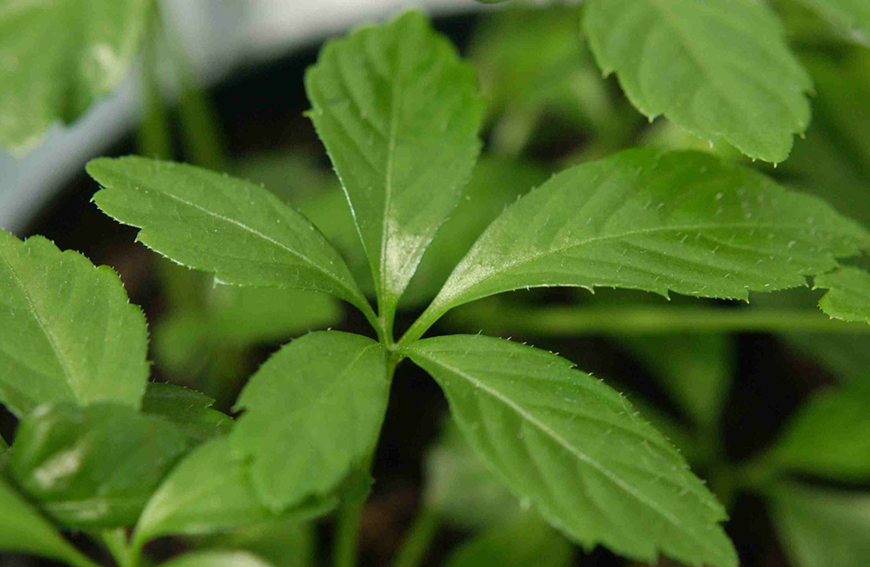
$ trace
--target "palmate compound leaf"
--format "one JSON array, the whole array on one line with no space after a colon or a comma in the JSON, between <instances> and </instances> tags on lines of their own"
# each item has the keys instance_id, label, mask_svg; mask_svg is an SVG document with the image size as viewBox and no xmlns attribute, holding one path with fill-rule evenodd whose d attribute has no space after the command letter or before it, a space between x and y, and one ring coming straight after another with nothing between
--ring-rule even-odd
<instances>
[{"instance_id":1,"label":"palmate compound leaf","mask_svg":"<svg viewBox=\"0 0 870 567\"><path fill-rule=\"evenodd\" d=\"M352 208L357 227L368 257L382 311L394 309L434 234L456 205L481 147L477 134L482 118L483 108L472 67L462 62L450 42L433 31L422 13L410 12L385 25L360 29L347 37L327 43L314 66L306 72L306 91L313 108L309 114L330 156Z\"/></svg>"},{"instance_id":2,"label":"palmate compound leaf","mask_svg":"<svg viewBox=\"0 0 870 567\"><path fill-rule=\"evenodd\" d=\"M62 252L46 239L38 236L22 241L0 229L0 402L21 418L41 404L68 401L84 405L97 402L113 402L137 408L144 392L149 371L146 358L147 334L145 319L138 307L130 304L120 279L109 267L96 267L80 254L70 251Z\"/></svg>"},{"instance_id":3,"label":"palmate compound leaf","mask_svg":"<svg viewBox=\"0 0 870 567\"><path fill-rule=\"evenodd\" d=\"M666 295L670 291L693 296L747 300L750 291L770 291L806 285L806 277L826 272L837 266L837 258L854 255L870 247L870 233L815 197L789 192L757 172L727 164L704 153L630 149L605 159L576 166L557 175L516 202L489 226L451 275L436 299L408 332L408 338L417 338L432 322L453 307L494 294L522 288L546 286L611 287L637 289Z\"/></svg>"},{"instance_id":4,"label":"palmate compound leaf","mask_svg":"<svg viewBox=\"0 0 870 567\"><path fill-rule=\"evenodd\" d=\"M10 473L16 482L43 511L65 526L80 529L103 529L133 525L152 494L164 477L189 449L189 442L184 432L171 423L158 417L142 415L132 408L113 404L94 404L84 408L66 403L41 406L21 421L12 453Z\"/></svg>"},{"instance_id":5,"label":"palmate compound leaf","mask_svg":"<svg viewBox=\"0 0 870 567\"><path fill-rule=\"evenodd\" d=\"M405 347L403 352L433 376L445 391L453 416L473 448L517 496L528 499L550 523L587 548L600 543L621 554L640 560L655 560L660 552L693 565L732 566L738 562L732 546L717 522L726 518L723 508L691 472L679 454L662 436L638 416L624 397L597 380L573 368L569 361L543 351L491 337L458 335L422 340Z\"/></svg>"},{"instance_id":6,"label":"palmate compound leaf","mask_svg":"<svg viewBox=\"0 0 870 567\"><path fill-rule=\"evenodd\" d=\"M34 146L48 127L55 121L71 122L82 113L97 99L111 92L126 74L139 49L151 0L61 0L49 2L28 2L17 0L0 0L0 143L14 152L23 152Z\"/></svg>"},{"instance_id":7,"label":"palmate compound leaf","mask_svg":"<svg viewBox=\"0 0 870 567\"><path fill-rule=\"evenodd\" d=\"M821 299L819 305L823 312L834 318L848 321L870 323L870 273L854 267L845 267L836 271L815 277L814 287L829 290Z\"/></svg>"},{"instance_id":8,"label":"palmate compound leaf","mask_svg":"<svg viewBox=\"0 0 870 567\"><path fill-rule=\"evenodd\" d=\"M810 120L810 106L805 93L813 88L811 79L788 49L781 24L768 6L753 0L706 0L702 2L679 0L590 0L585 7L583 28L598 64L607 75L614 70L627 96L642 113L651 118L661 114L705 140L723 138L749 156L776 163L786 159L792 145L792 134L804 132Z\"/></svg>"},{"instance_id":9,"label":"palmate compound leaf","mask_svg":"<svg viewBox=\"0 0 870 567\"><path fill-rule=\"evenodd\" d=\"M246 461L235 456L226 437L218 437L194 450L170 473L148 503L139 520L134 533L133 544L138 547L157 537L173 535L203 535L221 532L244 526L253 526L283 520L290 521L296 518L299 522L328 513L338 501L333 495L312 499L278 516L261 504L251 483L249 466Z\"/></svg>"},{"instance_id":10,"label":"palmate compound leaf","mask_svg":"<svg viewBox=\"0 0 870 567\"><path fill-rule=\"evenodd\" d=\"M89 162L87 172L104 188L93 197L101 210L118 221L141 229L137 239L150 248L185 266L213 273L221 283L248 286L297 288L329 293L347 301L368 313L371 309L340 255L309 221L261 186L192 166L137 157L127 157L116 159L102 158Z\"/></svg>"},{"instance_id":11,"label":"palmate compound leaf","mask_svg":"<svg viewBox=\"0 0 870 567\"><path fill-rule=\"evenodd\" d=\"M252 378L242 393L235 409L244 411L230 437L230 444L235 454L250 458L252 484L262 502L276 513L313 495L321 496L333 490L348 474L354 464L360 464L374 448L386 410L390 384L387 369L387 351L381 345L363 336L334 331L313 332L290 343L268 360Z\"/></svg>"}]
</instances>

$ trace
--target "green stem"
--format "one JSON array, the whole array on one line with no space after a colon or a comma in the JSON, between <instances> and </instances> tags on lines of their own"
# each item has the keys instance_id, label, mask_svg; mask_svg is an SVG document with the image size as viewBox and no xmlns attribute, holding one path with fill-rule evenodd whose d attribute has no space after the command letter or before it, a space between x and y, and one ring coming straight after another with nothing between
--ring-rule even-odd
<instances>
[{"instance_id":1,"label":"green stem","mask_svg":"<svg viewBox=\"0 0 870 567\"><path fill-rule=\"evenodd\" d=\"M123 529L116 529L100 532L99 538L112 556L119 567L127 567L130 561L130 548L128 544L126 534Z\"/></svg>"},{"instance_id":2,"label":"green stem","mask_svg":"<svg viewBox=\"0 0 870 567\"><path fill-rule=\"evenodd\" d=\"M173 154L169 120L164 103L158 74L159 60L159 39L163 32L158 10L156 6L152 6L147 26L147 32L142 53L142 118L137 137L138 150L141 155L157 159L171 159Z\"/></svg>"},{"instance_id":3,"label":"green stem","mask_svg":"<svg viewBox=\"0 0 870 567\"><path fill-rule=\"evenodd\" d=\"M654 306L610 306L606 307L554 306L523 306L491 301L485 303L473 304L453 313L447 320L451 324L458 327L497 333L512 332L556 336L574 336L587 334L642 335L670 334L684 332L787 332L870 333L870 326L843 322L827 318L818 311L802 309L729 309L702 307Z\"/></svg>"},{"instance_id":4,"label":"green stem","mask_svg":"<svg viewBox=\"0 0 870 567\"><path fill-rule=\"evenodd\" d=\"M407 535L393 562L391 567L418 567L424 559L437 532L440 522L439 516L429 509L424 507L418 514L409 530Z\"/></svg>"}]
</instances>

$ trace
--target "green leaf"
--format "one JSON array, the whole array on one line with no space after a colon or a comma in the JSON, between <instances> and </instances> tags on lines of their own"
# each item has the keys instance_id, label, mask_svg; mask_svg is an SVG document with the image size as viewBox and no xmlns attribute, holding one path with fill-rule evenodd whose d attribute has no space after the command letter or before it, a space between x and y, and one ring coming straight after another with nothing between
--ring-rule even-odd
<instances>
[{"instance_id":1,"label":"green leaf","mask_svg":"<svg viewBox=\"0 0 870 567\"><path fill-rule=\"evenodd\" d=\"M424 496L425 507L455 525L466 528L490 527L520 512L519 500L505 489L461 435L451 419L446 425L439 440L427 453L425 463L426 482Z\"/></svg>"},{"instance_id":2,"label":"green leaf","mask_svg":"<svg viewBox=\"0 0 870 567\"><path fill-rule=\"evenodd\" d=\"M692 418L698 424L712 426L718 422L735 370L734 366L736 350L732 337L722 334L707 333L703 334L682 334L659 336L628 336L620 338L619 344L637 357L645 364L656 379Z\"/></svg>"},{"instance_id":3,"label":"green leaf","mask_svg":"<svg viewBox=\"0 0 870 567\"><path fill-rule=\"evenodd\" d=\"M0 4L0 123L0 142L16 153L22 153L35 146L49 126L56 121L71 122L86 110L95 100L111 92L126 74L138 52L144 32L146 16L151 4L150 0L64 0L56 2L21 2L13 0L3 0Z\"/></svg>"},{"instance_id":4,"label":"green leaf","mask_svg":"<svg viewBox=\"0 0 870 567\"><path fill-rule=\"evenodd\" d=\"M67 403L40 407L21 421L16 437L10 471L17 484L48 514L64 525L80 529L100 529L133 525L145 504L166 474L189 448L185 434L172 424L155 417L143 416L128 407L111 404L97 404L82 408Z\"/></svg>"},{"instance_id":5,"label":"green leaf","mask_svg":"<svg viewBox=\"0 0 870 567\"><path fill-rule=\"evenodd\" d=\"M844 29L856 35L860 35L862 42L867 43L870 38L870 5L864 0L798 0L812 9L836 28Z\"/></svg>"},{"instance_id":6,"label":"green leaf","mask_svg":"<svg viewBox=\"0 0 870 567\"><path fill-rule=\"evenodd\" d=\"M562 172L512 205L487 229L451 275L441 292L408 334L415 337L447 310L472 300L515 289L544 286L615 287L638 289L666 295L670 291L693 296L747 300L749 291L767 291L807 285L805 276L826 272L837 265L836 258L853 255L870 246L870 234L814 197L791 193L754 171L725 163L704 153L633 149Z\"/></svg>"},{"instance_id":7,"label":"green leaf","mask_svg":"<svg viewBox=\"0 0 870 567\"><path fill-rule=\"evenodd\" d=\"M573 548L568 541L534 514L525 514L520 517L489 530L464 544L446 563L446 567L568 567L573 561Z\"/></svg>"},{"instance_id":8,"label":"green leaf","mask_svg":"<svg viewBox=\"0 0 870 567\"><path fill-rule=\"evenodd\" d=\"M0 475L0 551L34 554L64 561L76 567L87 567L92 565L60 535L53 526L25 501Z\"/></svg>"},{"instance_id":9,"label":"green leaf","mask_svg":"<svg viewBox=\"0 0 870 567\"><path fill-rule=\"evenodd\" d=\"M187 554L162 564L162 567L272 567L272 564L266 562L255 555L242 551L200 551Z\"/></svg>"},{"instance_id":10,"label":"green leaf","mask_svg":"<svg viewBox=\"0 0 870 567\"><path fill-rule=\"evenodd\" d=\"M100 209L120 222L140 228L137 239L150 248L180 263L196 269L214 273L220 283L237 285L296 288L330 293L364 310L371 310L340 255L308 220L260 186L193 166L134 157L115 159L102 158L89 162L87 171L104 188L93 197Z\"/></svg>"},{"instance_id":11,"label":"green leaf","mask_svg":"<svg viewBox=\"0 0 870 567\"><path fill-rule=\"evenodd\" d=\"M860 493L794 484L781 484L772 493L772 515L776 529L783 543L791 564L797 567L865 567L870 561L870 540L867 536L870 531L870 493Z\"/></svg>"},{"instance_id":12,"label":"green leaf","mask_svg":"<svg viewBox=\"0 0 870 567\"><path fill-rule=\"evenodd\" d=\"M342 182L367 253L382 311L393 311L430 241L457 203L481 147L477 135L483 110L472 67L462 62L450 42L432 30L422 13L410 12L383 26L360 29L347 37L327 42L316 63L306 74L306 91L313 108L309 114Z\"/></svg>"},{"instance_id":13,"label":"green leaf","mask_svg":"<svg viewBox=\"0 0 870 567\"><path fill-rule=\"evenodd\" d=\"M815 278L815 287L829 290L821 299L819 305L823 312L834 318L854 322L862 322L870 324L870 273L854 267L846 267L839 270L819 276Z\"/></svg>"},{"instance_id":14,"label":"green leaf","mask_svg":"<svg viewBox=\"0 0 870 567\"><path fill-rule=\"evenodd\" d=\"M651 562L660 552L693 565L734 566L738 559L727 537L717 523L726 517L723 508L689 469L677 451L636 413L622 396L599 381L573 368L571 363L555 355L507 341L481 336L449 336L419 341L405 348L407 354L434 377L445 391L453 415L471 445L516 495L529 500L550 523L589 549L600 542L620 554Z\"/></svg>"},{"instance_id":15,"label":"green leaf","mask_svg":"<svg viewBox=\"0 0 870 567\"><path fill-rule=\"evenodd\" d=\"M78 403L111 402L138 407L145 387L149 371L146 358L147 334L144 316L138 307L129 304L123 285L117 275L108 267L95 267L84 257L72 251L61 252L49 241L38 236L23 242L0 229L0 401L20 418L42 403L73 401Z\"/></svg>"},{"instance_id":16,"label":"green leaf","mask_svg":"<svg viewBox=\"0 0 870 567\"><path fill-rule=\"evenodd\" d=\"M311 567L314 563L313 559L316 555L316 540L315 525L311 522L301 522L295 519L285 520L279 519L273 521L195 539L196 547L212 547L216 549L248 551L278 567Z\"/></svg>"},{"instance_id":17,"label":"green leaf","mask_svg":"<svg viewBox=\"0 0 870 567\"><path fill-rule=\"evenodd\" d=\"M310 495L323 495L334 489L356 464L361 464L375 446L387 406L390 382L387 371L387 351L367 337L340 332L314 332L291 342L266 362L252 378L242 393L235 410L245 410L230 437L230 443L235 453L250 458L252 484L262 502L276 512L298 503Z\"/></svg>"},{"instance_id":18,"label":"green leaf","mask_svg":"<svg viewBox=\"0 0 870 567\"><path fill-rule=\"evenodd\" d=\"M173 423L186 434L193 443L198 444L230 431L234 421L228 416L211 408L215 400L199 392L182 387L166 383L150 383L142 402L142 413L159 416L168 421Z\"/></svg>"},{"instance_id":19,"label":"green leaf","mask_svg":"<svg viewBox=\"0 0 870 567\"><path fill-rule=\"evenodd\" d=\"M853 480L870 479L870 396L858 388L846 388L830 391L822 391L810 398L797 412L786 426L776 445L771 449L770 458L778 467L834 479Z\"/></svg>"},{"instance_id":20,"label":"green leaf","mask_svg":"<svg viewBox=\"0 0 870 567\"><path fill-rule=\"evenodd\" d=\"M661 114L703 139L714 140L721 137L750 157L772 162L784 162L792 145L792 134L804 132L810 120L810 106L805 93L813 88L811 79L788 49L781 24L771 10L762 3L751 0L706 0L702 2L688 2L681 0L591 0L585 7L583 28L595 58L606 75L615 72L627 96L642 113L651 119Z\"/></svg>"},{"instance_id":21,"label":"green leaf","mask_svg":"<svg viewBox=\"0 0 870 567\"><path fill-rule=\"evenodd\" d=\"M280 516L275 515L259 502L251 483L248 463L234 456L226 437L219 437L196 449L173 470L150 500L139 520L134 537L134 546L140 546L157 537L172 535L199 535L219 532L242 526L251 526L280 519L301 521L327 513L337 503L334 497L312 500Z\"/></svg>"}]
</instances>

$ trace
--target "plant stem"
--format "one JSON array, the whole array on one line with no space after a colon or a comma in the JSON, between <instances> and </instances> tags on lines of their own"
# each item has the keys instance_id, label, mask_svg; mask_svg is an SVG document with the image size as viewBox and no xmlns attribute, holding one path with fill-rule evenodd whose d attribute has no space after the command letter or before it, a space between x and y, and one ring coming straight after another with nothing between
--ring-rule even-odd
<instances>
[{"instance_id":1,"label":"plant stem","mask_svg":"<svg viewBox=\"0 0 870 567\"><path fill-rule=\"evenodd\" d=\"M105 530L98 535L100 539L115 561L121 567L125 567L129 564L130 552L125 532L123 529Z\"/></svg>"},{"instance_id":2,"label":"plant stem","mask_svg":"<svg viewBox=\"0 0 870 567\"><path fill-rule=\"evenodd\" d=\"M158 159L172 159L173 153L169 120L163 100L158 74L159 62L159 40L163 31L157 7L153 5L148 19L146 39L143 46L141 75L142 87L142 117L137 139L139 153L147 157Z\"/></svg>"},{"instance_id":3,"label":"plant stem","mask_svg":"<svg viewBox=\"0 0 870 567\"><path fill-rule=\"evenodd\" d=\"M869 333L870 326L843 322L827 318L819 311L803 309L749 309L745 308L727 309L702 307L638 306L579 307L575 306L519 306L502 301L473 304L451 314L446 320L450 324L458 327L497 333L512 332L556 336L574 336L587 334L620 335L642 334L648 335L690 332L784 332Z\"/></svg>"},{"instance_id":4,"label":"plant stem","mask_svg":"<svg viewBox=\"0 0 870 567\"><path fill-rule=\"evenodd\" d=\"M418 567L423 561L440 524L440 517L425 506L417 515L392 563L392 567Z\"/></svg>"}]
</instances>

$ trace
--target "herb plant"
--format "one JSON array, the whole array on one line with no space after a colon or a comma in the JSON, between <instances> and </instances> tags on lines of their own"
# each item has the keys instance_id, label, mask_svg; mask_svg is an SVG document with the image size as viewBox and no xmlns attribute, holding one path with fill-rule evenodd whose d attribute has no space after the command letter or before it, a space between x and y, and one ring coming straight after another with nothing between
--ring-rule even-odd
<instances>
[{"instance_id":1,"label":"herb plant","mask_svg":"<svg viewBox=\"0 0 870 567\"><path fill-rule=\"evenodd\" d=\"M870 231L818 197L789 188L737 156L782 163L810 122L811 75L786 43L782 23L769 6L748 0L591 0L582 6L582 29L592 54L571 40L581 11L569 6L506 12L481 38L474 55L490 91L481 97L475 68L416 11L328 42L304 78L311 118L343 190L315 195L295 207L257 183L201 167L138 156L93 159L86 171L101 187L92 200L109 217L139 230L136 240L174 263L208 275L206 279L165 262L159 266L179 305L156 329L153 350L180 374L203 374L203 385L236 371L244 345L335 323L341 300L360 312L371 332L311 331L281 347L249 378L227 416L205 394L170 383L149 382L147 323L113 271L37 236L22 240L0 231L0 401L19 421L12 446L0 445L0 550L46 556L77 567L93 567L97 560L60 535L60 530L80 532L96 541L120 567L152 564L145 546L161 537L185 537L193 550L163 564L176 567L314 565L310 520L335 513L331 555L336 567L356 565L360 522L391 387L410 363L428 373L445 393L452 418L429 456L421 511L393 563L398 567L420 566L441 520L480 533L450 556L449 566L570 565L576 544L588 552L599 545L633 561L653 562L663 555L688 565L736 566L739 556L722 526L735 493L747 490L765 498L796 565L863 565L868 559L868 494L803 482L799 475L860 484L870 478L870 405L865 372L848 345L870 329L870 277L860 256L870 248ZM86 19L86 34L68 30L41 56L26 44L36 26L60 25L69 10L92 10L109 18L108 2L82 1L50 7L0 3L0 139L14 149L29 145L53 118L70 119L113 85L144 37L147 62L155 19L149 2L117 2L112 25ZM843 377L844 386L813 394L766 452L738 466L726 461L719 429L736 347L725 331L777 330ZM639 405L556 353L481 333L426 336L443 319L442 327L544 335L623 334L622 348L648 367L688 418L682 426L638 398ZM596 132L599 143L551 176L517 158L552 114ZM614 72L630 103L648 117L664 116L680 140L709 139L714 151L666 148L661 143L621 150L638 125L587 73L593 58L605 73ZM815 10L831 25L812 24L824 37L867 34L870 24L863 2L805 0L782 9L796 18ZM758 294L808 286L824 291L818 305L829 317L786 310L762 298L759 307L720 308L686 298L747 301ZM550 287L633 290L647 295L598 295L578 305L533 305L494 295ZM150 98L143 144L153 156L168 154L157 95ZM209 141L188 142L194 162L218 169L226 157ZM511 52L511 30L530 30L541 50ZM187 121L208 120L208 107L190 90ZM524 82L542 60L552 72L531 88ZM491 129L495 153L481 156L483 125ZM188 364L195 350L209 351L205 372ZM308 184L333 186L330 177L308 176ZM842 333L847 354L831 357ZM705 470L713 491L688 466ZM419 314L405 325L398 312ZM857 161L870 168L864 145Z\"/></svg>"}]
</instances>

